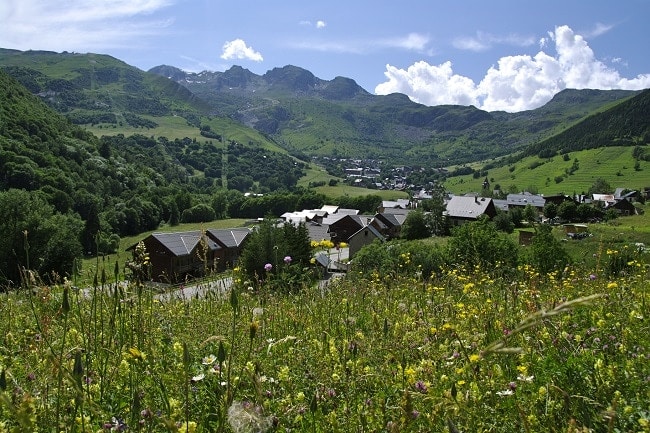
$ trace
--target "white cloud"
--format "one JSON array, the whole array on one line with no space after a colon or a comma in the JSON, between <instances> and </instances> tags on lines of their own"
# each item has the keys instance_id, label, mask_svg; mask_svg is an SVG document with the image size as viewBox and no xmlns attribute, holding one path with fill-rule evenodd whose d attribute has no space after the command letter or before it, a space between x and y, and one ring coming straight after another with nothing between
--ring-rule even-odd
<instances>
[{"instance_id":1,"label":"white cloud","mask_svg":"<svg viewBox=\"0 0 650 433\"><path fill-rule=\"evenodd\" d=\"M631 79L624 78L615 70L608 67L596 57L582 36L574 33L568 26L559 26L547 37L542 39L542 49L554 42L556 53L554 57L541 50L534 56L525 55L507 56L498 60L497 65L489 68L482 80L476 85L472 79L454 73L450 61L437 66L423 61L416 62L405 70L387 64L385 74L388 80L375 88L376 94L387 94L397 92L407 94L412 100L428 105L450 104L473 105L488 111L502 110L512 112L536 108L545 104L558 92L567 88L617 89L638 90L650 87L650 74L644 74Z\"/></svg>"},{"instance_id":2,"label":"white cloud","mask_svg":"<svg viewBox=\"0 0 650 433\"><path fill-rule=\"evenodd\" d=\"M236 39L234 40L225 42L223 46L223 52L220 57L225 60L238 59L245 59L253 61L260 62L264 60L262 54L256 51L251 47L247 46L245 42L241 39Z\"/></svg>"},{"instance_id":3,"label":"white cloud","mask_svg":"<svg viewBox=\"0 0 650 433\"><path fill-rule=\"evenodd\" d=\"M0 46L24 50L31 49L41 49L59 51L85 51L100 48L133 46L133 40L147 36L162 33L171 23L173 19L152 19L150 15L170 5L171 0L69 0L65 2L45 2L37 0L4 0L0 12L0 19L3 23L3 30L0 34Z\"/></svg>"},{"instance_id":4,"label":"white cloud","mask_svg":"<svg viewBox=\"0 0 650 433\"><path fill-rule=\"evenodd\" d=\"M427 105L455 104L462 105L473 105L477 104L476 93L476 87L471 79L453 74L451 62L446 62L438 66L433 66L423 60L412 65L406 70L401 69L388 65L385 73L388 81L377 86L375 90L376 94L402 93L407 94L414 101Z\"/></svg>"},{"instance_id":5,"label":"white cloud","mask_svg":"<svg viewBox=\"0 0 650 433\"><path fill-rule=\"evenodd\" d=\"M286 44L292 48L325 52L363 54L384 49L394 48L411 51L425 52L429 40L428 36L416 33L411 33L405 36L389 38L371 39L353 39L342 41L304 40L296 41L291 41Z\"/></svg>"},{"instance_id":6,"label":"white cloud","mask_svg":"<svg viewBox=\"0 0 650 433\"><path fill-rule=\"evenodd\" d=\"M326 27L327 23L323 20L318 20L314 23L313 23L309 20L303 20L299 22L299 25L309 27L315 26L318 29L322 29Z\"/></svg>"},{"instance_id":7,"label":"white cloud","mask_svg":"<svg viewBox=\"0 0 650 433\"><path fill-rule=\"evenodd\" d=\"M584 36L588 38L592 37L596 37L606 33L614 27L613 25L601 23L597 23L593 29L586 33L585 34Z\"/></svg>"},{"instance_id":8,"label":"white cloud","mask_svg":"<svg viewBox=\"0 0 650 433\"><path fill-rule=\"evenodd\" d=\"M456 48L464 50L477 51L485 51L491 48L496 44L503 44L523 47L532 45L537 41L533 37L514 34L503 36L498 36L483 32L477 32L476 37L460 37L453 40L452 45Z\"/></svg>"}]
</instances>

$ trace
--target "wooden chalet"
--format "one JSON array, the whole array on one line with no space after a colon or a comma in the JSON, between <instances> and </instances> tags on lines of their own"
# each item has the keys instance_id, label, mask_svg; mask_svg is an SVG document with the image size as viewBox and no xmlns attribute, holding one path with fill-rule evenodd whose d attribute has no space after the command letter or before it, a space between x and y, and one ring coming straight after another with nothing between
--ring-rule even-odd
<instances>
[{"instance_id":1,"label":"wooden chalet","mask_svg":"<svg viewBox=\"0 0 650 433\"><path fill-rule=\"evenodd\" d=\"M236 266L242 251L248 238L251 233L251 229L247 228L232 228L230 229L208 229L206 233L208 237L220 246L223 252L216 265L217 271L222 271L229 268L231 269Z\"/></svg>"},{"instance_id":2,"label":"wooden chalet","mask_svg":"<svg viewBox=\"0 0 650 433\"><path fill-rule=\"evenodd\" d=\"M203 276L206 272L214 269L216 265L222 258L224 252L222 247L202 232L196 231L165 233L154 233L142 240L150 260L150 276L153 281L165 283L178 283L191 279ZM133 245L126 250L134 250L137 245Z\"/></svg>"}]
</instances>

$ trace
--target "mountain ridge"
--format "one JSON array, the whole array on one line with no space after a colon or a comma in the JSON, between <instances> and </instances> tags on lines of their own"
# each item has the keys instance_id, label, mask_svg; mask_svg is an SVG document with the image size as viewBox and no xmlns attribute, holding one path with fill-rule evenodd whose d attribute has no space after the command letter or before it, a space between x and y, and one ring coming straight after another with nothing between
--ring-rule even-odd
<instances>
[{"instance_id":1,"label":"mountain ridge","mask_svg":"<svg viewBox=\"0 0 650 433\"><path fill-rule=\"evenodd\" d=\"M273 68L260 76L240 66L234 66L223 72L205 71L197 73L183 71L173 66L163 65L142 71L110 56L95 54L24 52L0 49L0 65L25 85L77 124L106 124L114 128L122 123L150 129L156 127L158 116L181 116L198 129L202 116L229 118L257 131L291 154L315 157L330 156L381 159L400 164L440 167L511 155L554 135L598 111L614 105L638 93L633 91L563 90L543 107L518 113L488 112L472 106L449 105L427 106L412 101L404 94L371 95L350 78L320 79L308 70L292 65Z\"/></svg>"}]
</instances>

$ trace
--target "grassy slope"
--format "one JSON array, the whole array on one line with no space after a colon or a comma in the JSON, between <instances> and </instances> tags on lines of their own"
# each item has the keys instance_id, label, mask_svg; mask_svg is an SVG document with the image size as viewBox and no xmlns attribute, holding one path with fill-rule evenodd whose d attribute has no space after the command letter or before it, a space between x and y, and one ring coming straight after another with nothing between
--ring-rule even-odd
<instances>
[{"instance_id":1,"label":"grassy slope","mask_svg":"<svg viewBox=\"0 0 650 433\"><path fill-rule=\"evenodd\" d=\"M514 164L515 170L510 172L510 166L500 167L488 171L488 178L492 185L500 184L501 188L506 190L512 185L517 186L518 191L535 187L540 194L556 194L561 192L569 194L586 192L597 178L601 177L608 181L613 188L622 187L633 189L639 189L650 185L650 164L646 161L640 161L640 171L633 170L635 162L632 156L632 147L608 147L576 152L571 152L569 161L564 161L560 155L548 160L543 160L536 156L525 158ZM446 181L445 185L448 190L457 194L480 191L484 177L475 179L470 175L450 178ZM554 178L565 174L565 170L571 167L576 158L580 168L573 174L565 177L562 182L556 183ZM544 162L540 167L530 169L530 165L536 162Z\"/></svg>"}]
</instances>

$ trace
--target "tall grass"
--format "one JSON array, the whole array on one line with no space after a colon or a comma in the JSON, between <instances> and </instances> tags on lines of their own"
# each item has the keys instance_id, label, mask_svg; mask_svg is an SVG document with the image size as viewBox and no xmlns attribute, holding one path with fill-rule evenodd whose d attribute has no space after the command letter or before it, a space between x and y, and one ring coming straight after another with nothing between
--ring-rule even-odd
<instances>
[{"instance_id":1,"label":"tall grass","mask_svg":"<svg viewBox=\"0 0 650 433\"><path fill-rule=\"evenodd\" d=\"M295 294L270 293L263 283L248 281L236 269L232 288L228 293L210 292L200 297L162 297L136 283L125 287L119 283L121 270L103 274L89 291L74 290L69 283L47 287L28 277L22 290L2 294L0 332L0 431L142 431L146 432L287 431L335 432L364 431L491 431L508 432L649 431L650 334L648 330L648 276L646 267L631 259L617 276L608 277L604 265L596 269L566 269L562 273L542 275L526 265L500 277L484 269L451 268L429 279L407 266L392 271L390 279L372 275L332 283L324 289L307 287ZM618 252L608 251L602 259L603 264Z\"/></svg>"}]
</instances>

